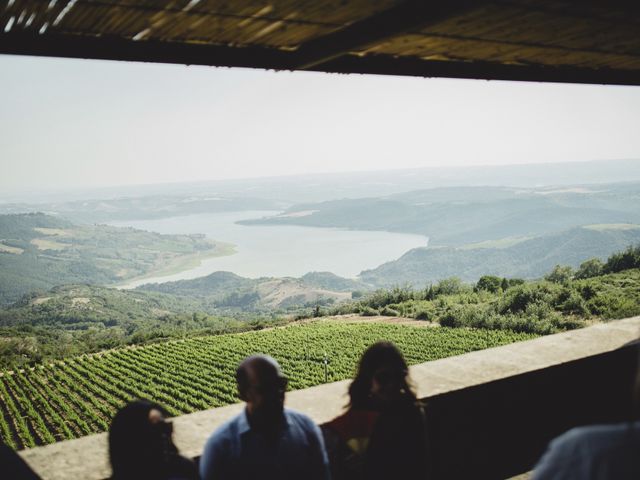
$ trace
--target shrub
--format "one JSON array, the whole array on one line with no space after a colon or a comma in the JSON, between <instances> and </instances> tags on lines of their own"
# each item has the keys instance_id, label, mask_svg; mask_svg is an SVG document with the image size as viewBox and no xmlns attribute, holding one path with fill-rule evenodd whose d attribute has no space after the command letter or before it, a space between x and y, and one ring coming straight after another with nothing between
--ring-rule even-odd
<instances>
[{"instance_id":1,"label":"shrub","mask_svg":"<svg viewBox=\"0 0 640 480\"><path fill-rule=\"evenodd\" d=\"M499 277L490 275L485 275L480 278L476 284L476 290L485 290L494 293L498 293L502 288L502 284L503 280Z\"/></svg>"},{"instance_id":2,"label":"shrub","mask_svg":"<svg viewBox=\"0 0 640 480\"><path fill-rule=\"evenodd\" d=\"M375 316L379 315L379 311L375 309L368 306L362 306L360 309L359 314L362 316Z\"/></svg>"},{"instance_id":3,"label":"shrub","mask_svg":"<svg viewBox=\"0 0 640 480\"><path fill-rule=\"evenodd\" d=\"M569 282L573 277L574 273L572 267L560 265L556 265L552 271L543 278L546 280L555 283L563 284Z\"/></svg>"},{"instance_id":4,"label":"shrub","mask_svg":"<svg viewBox=\"0 0 640 480\"><path fill-rule=\"evenodd\" d=\"M548 304L551 306L555 305L557 298L562 291L562 287L553 283L547 282L541 282L534 284L525 284L509 289L505 294L501 300L498 309L499 313L515 313L524 312L529 304L539 302Z\"/></svg>"},{"instance_id":5,"label":"shrub","mask_svg":"<svg viewBox=\"0 0 640 480\"><path fill-rule=\"evenodd\" d=\"M395 287L390 290L377 290L364 298L361 303L377 309L391 304L395 304L414 299L415 293L413 290L407 287Z\"/></svg>"},{"instance_id":6,"label":"shrub","mask_svg":"<svg viewBox=\"0 0 640 480\"><path fill-rule=\"evenodd\" d=\"M579 293L574 290L572 290L567 293L569 294L564 296L563 301L558 306L559 310L567 314L579 315L588 316L590 312L585 301Z\"/></svg>"},{"instance_id":7,"label":"shrub","mask_svg":"<svg viewBox=\"0 0 640 480\"><path fill-rule=\"evenodd\" d=\"M612 319L630 317L640 314L640 305L635 299L625 297L607 292L598 294L587 302L586 305L590 312L605 319Z\"/></svg>"},{"instance_id":8,"label":"shrub","mask_svg":"<svg viewBox=\"0 0 640 480\"><path fill-rule=\"evenodd\" d=\"M604 263L600 259L596 258L592 258L582 263L576 272L574 278L578 279L582 279L591 278L596 276L600 276L603 272Z\"/></svg>"},{"instance_id":9,"label":"shrub","mask_svg":"<svg viewBox=\"0 0 640 480\"><path fill-rule=\"evenodd\" d=\"M605 264L603 269L605 273L613 273L634 268L640 268L640 245L634 246L636 247L630 246L623 252L615 253L610 256Z\"/></svg>"},{"instance_id":10,"label":"shrub","mask_svg":"<svg viewBox=\"0 0 640 480\"><path fill-rule=\"evenodd\" d=\"M425 302L417 307L413 316L415 319L424 320L428 320L430 321L435 320L437 311L434 305L429 302Z\"/></svg>"},{"instance_id":11,"label":"shrub","mask_svg":"<svg viewBox=\"0 0 640 480\"><path fill-rule=\"evenodd\" d=\"M458 277L452 277L446 279L440 280L434 288L438 296L439 295L450 295L462 293L469 290Z\"/></svg>"},{"instance_id":12,"label":"shrub","mask_svg":"<svg viewBox=\"0 0 640 480\"><path fill-rule=\"evenodd\" d=\"M400 312L388 306L385 306L380 312L381 315L390 316L400 316Z\"/></svg>"}]
</instances>

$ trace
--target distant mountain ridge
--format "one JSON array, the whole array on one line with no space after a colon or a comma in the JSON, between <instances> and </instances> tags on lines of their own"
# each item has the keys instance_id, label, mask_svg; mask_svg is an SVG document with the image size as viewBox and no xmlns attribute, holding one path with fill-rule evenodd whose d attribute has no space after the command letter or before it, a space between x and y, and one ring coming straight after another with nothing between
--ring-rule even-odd
<instances>
[{"instance_id":1,"label":"distant mountain ridge","mask_svg":"<svg viewBox=\"0 0 640 480\"><path fill-rule=\"evenodd\" d=\"M384 197L335 200L319 203L293 205L283 215L240 222L244 224L295 225L373 230L421 234L429 237L430 245L455 246L507 237L544 235L583 225L602 223L640 223L640 183L611 184L533 188L497 187L452 187L418 190ZM296 212L308 212L304 215L295 215Z\"/></svg>"}]
</instances>

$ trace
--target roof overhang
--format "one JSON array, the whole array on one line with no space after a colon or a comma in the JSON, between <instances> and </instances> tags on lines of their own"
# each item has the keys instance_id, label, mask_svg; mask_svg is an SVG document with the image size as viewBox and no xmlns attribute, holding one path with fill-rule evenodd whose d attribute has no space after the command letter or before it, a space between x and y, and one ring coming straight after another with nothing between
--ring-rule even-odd
<instances>
[{"instance_id":1,"label":"roof overhang","mask_svg":"<svg viewBox=\"0 0 640 480\"><path fill-rule=\"evenodd\" d=\"M640 6L619 1L482 1L454 0L437 2L384 0L369 2L363 0L299 2L289 0L224 2L220 0L147 1L143 0L9 0L0 12L0 53L13 54L289 70L304 70L345 73L553 82L640 85Z\"/></svg>"}]
</instances>

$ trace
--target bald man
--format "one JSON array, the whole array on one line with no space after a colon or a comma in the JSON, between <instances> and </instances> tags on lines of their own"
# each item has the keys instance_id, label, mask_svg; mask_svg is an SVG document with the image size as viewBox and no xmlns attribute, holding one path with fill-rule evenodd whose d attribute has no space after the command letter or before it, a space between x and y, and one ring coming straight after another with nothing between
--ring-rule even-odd
<instances>
[{"instance_id":1,"label":"bald man","mask_svg":"<svg viewBox=\"0 0 640 480\"><path fill-rule=\"evenodd\" d=\"M239 395L246 404L245 411L222 426L207 440L200 463L200 473L203 480L232 479L282 479L329 480L328 462L321 433L316 424L306 415L284 408L284 402L287 379L282 373L278 364L273 358L263 355L247 357L238 367L236 377Z\"/></svg>"}]
</instances>

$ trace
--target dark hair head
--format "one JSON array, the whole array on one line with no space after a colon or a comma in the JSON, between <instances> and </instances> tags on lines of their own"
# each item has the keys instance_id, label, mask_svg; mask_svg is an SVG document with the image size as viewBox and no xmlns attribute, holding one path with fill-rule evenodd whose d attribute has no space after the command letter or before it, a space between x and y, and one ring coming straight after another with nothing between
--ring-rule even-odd
<instances>
[{"instance_id":1,"label":"dark hair head","mask_svg":"<svg viewBox=\"0 0 640 480\"><path fill-rule=\"evenodd\" d=\"M177 450L171 438L171 425L163 421L152 421L149 414L154 410L159 411L164 418L168 416L166 410L158 404L145 400L138 400L129 403L117 412L112 421L109 431L109 453L114 479L153 478L161 478L165 466L172 456L177 455Z\"/></svg>"},{"instance_id":2,"label":"dark hair head","mask_svg":"<svg viewBox=\"0 0 640 480\"><path fill-rule=\"evenodd\" d=\"M415 401L416 397L408 382L408 367L401 353L395 345L390 342L382 341L376 343L369 347L361 357L357 373L349 388L350 403L349 407L359 409L371 407L371 391L373 379L377 372L384 371L390 373L398 378L399 397Z\"/></svg>"},{"instance_id":3,"label":"dark hair head","mask_svg":"<svg viewBox=\"0 0 640 480\"><path fill-rule=\"evenodd\" d=\"M236 371L236 379L239 393L242 397L250 385L249 376L250 371L254 372L255 376L262 381L268 384L279 385L279 379L285 377L282 373L279 365L275 359L267 355L258 354L247 357L241 362Z\"/></svg>"}]
</instances>

